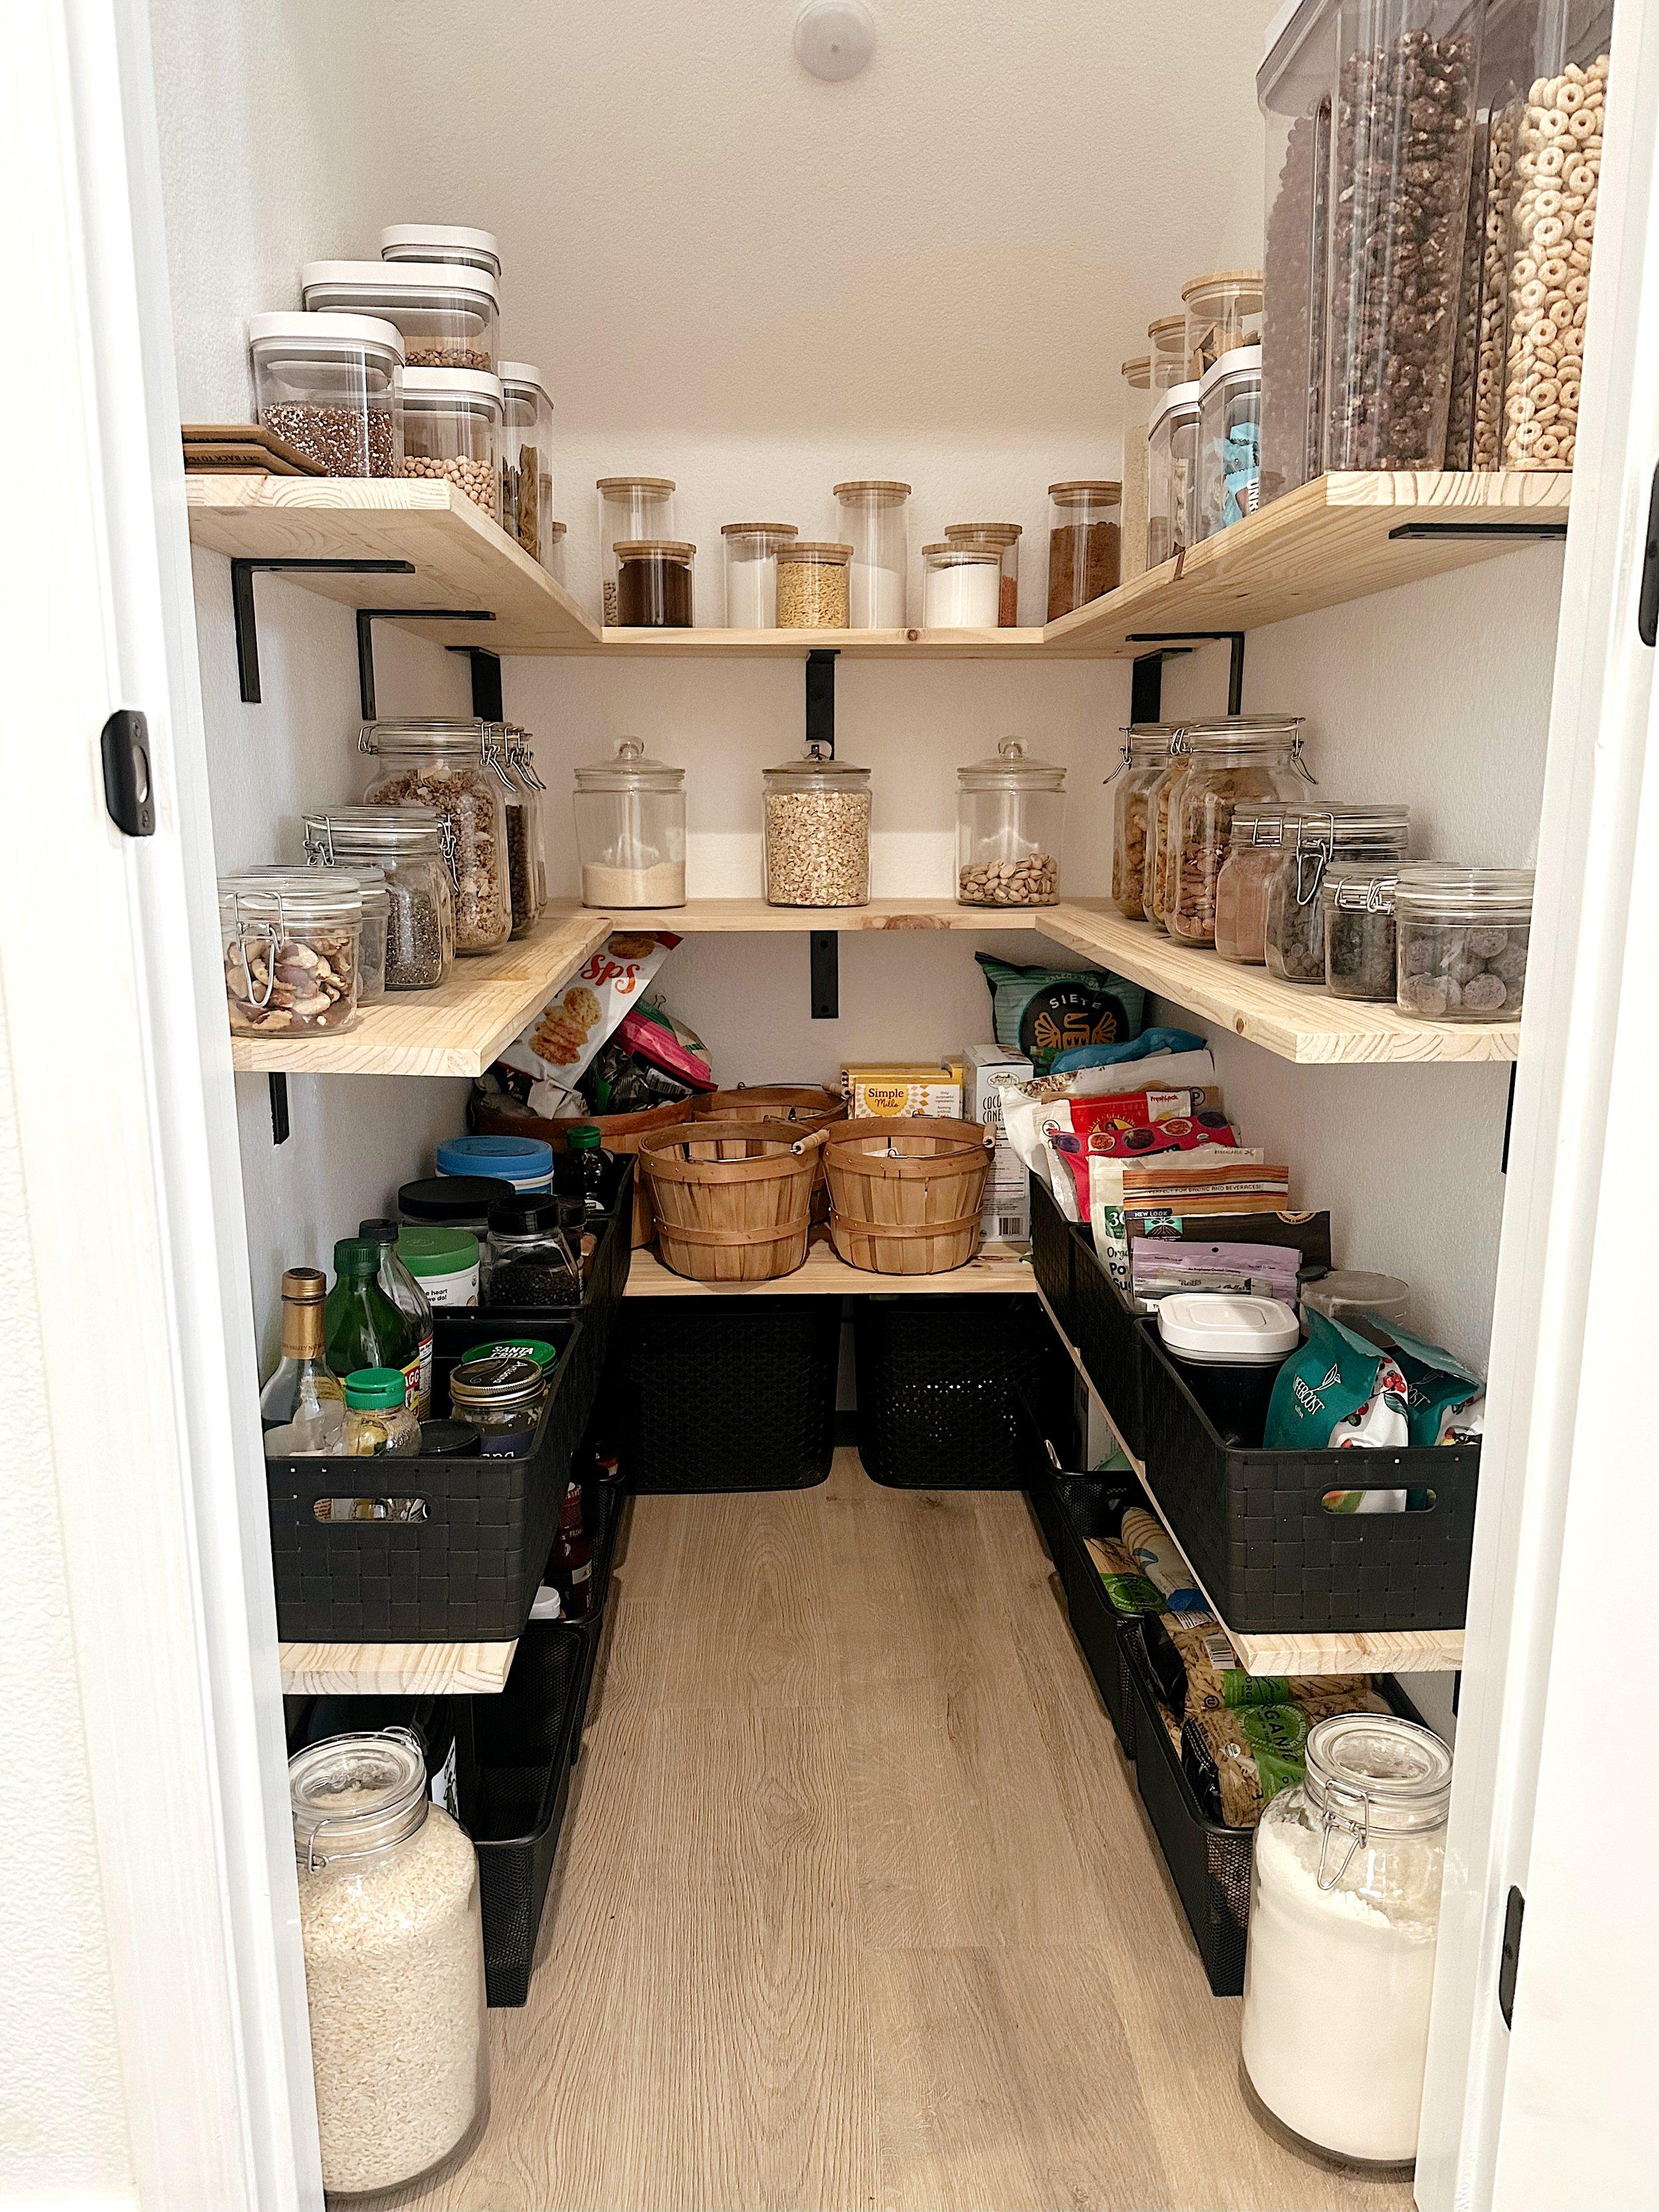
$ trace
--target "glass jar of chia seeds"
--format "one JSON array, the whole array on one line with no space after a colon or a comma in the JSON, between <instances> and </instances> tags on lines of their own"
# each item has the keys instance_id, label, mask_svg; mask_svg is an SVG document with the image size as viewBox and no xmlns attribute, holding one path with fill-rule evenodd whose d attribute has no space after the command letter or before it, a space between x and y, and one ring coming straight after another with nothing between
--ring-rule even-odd
<instances>
[{"instance_id":1,"label":"glass jar of chia seeds","mask_svg":"<svg viewBox=\"0 0 1659 2212\"><path fill-rule=\"evenodd\" d=\"M1326 867L1331 861L1385 860L1399 865L1408 848L1410 810L1400 802L1360 803L1334 801L1288 808L1285 816L1282 861L1267 886L1265 951L1267 971L1280 980L1316 985L1325 982L1325 933L1320 891Z\"/></svg>"},{"instance_id":2,"label":"glass jar of chia seeds","mask_svg":"<svg viewBox=\"0 0 1659 2212\"><path fill-rule=\"evenodd\" d=\"M413 805L344 806L307 812L303 818L307 859L319 866L368 865L382 873L388 903L386 937L385 989L396 992L435 988L447 978L456 952L453 894L443 854L441 817L430 807Z\"/></svg>"},{"instance_id":3,"label":"glass jar of chia seeds","mask_svg":"<svg viewBox=\"0 0 1659 2212\"><path fill-rule=\"evenodd\" d=\"M1326 988L1332 995L1349 1000L1378 1002L1393 1001L1396 989L1396 933L1394 896L1399 872L1398 864L1385 860L1334 861L1327 866L1321 888Z\"/></svg>"}]
</instances>

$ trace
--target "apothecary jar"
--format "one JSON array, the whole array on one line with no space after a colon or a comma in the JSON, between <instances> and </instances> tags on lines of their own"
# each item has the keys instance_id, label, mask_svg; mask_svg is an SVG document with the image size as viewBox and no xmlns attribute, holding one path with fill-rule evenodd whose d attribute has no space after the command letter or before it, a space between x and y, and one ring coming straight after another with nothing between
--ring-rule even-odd
<instances>
[{"instance_id":1,"label":"apothecary jar","mask_svg":"<svg viewBox=\"0 0 1659 2212\"><path fill-rule=\"evenodd\" d=\"M866 905L869 896L870 771L834 757L823 739L811 739L803 757L763 770L765 897L771 905L832 908Z\"/></svg>"},{"instance_id":2,"label":"apothecary jar","mask_svg":"<svg viewBox=\"0 0 1659 2212\"><path fill-rule=\"evenodd\" d=\"M686 805L684 769L651 757L639 738L621 738L612 757L577 768L573 805L581 871L581 896L584 905L599 909L674 907L685 903Z\"/></svg>"},{"instance_id":3,"label":"apothecary jar","mask_svg":"<svg viewBox=\"0 0 1659 2212\"><path fill-rule=\"evenodd\" d=\"M983 906L1046 906L1057 902L1064 797L1064 768L1028 757L1020 738L1003 738L995 756L963 767L958 775L958 902Z\"/></svg>"},{"instance_id":4,"label":"apothecary jar","mask_svg":"<svg viewBox=\"0 0 1659 2212\"><path fill-rule=\"evenodd\" d=\"M433 2172L470 2145L486 2113L488 2087L484 1972L477 1864L472 1844L453 1819L430 1799L422 1746L410 1731L398 1728L337 1735L303 1747L289 1760L289 1784L323 2184L331 2198L386 2191Z\"/></svg>"}]
</instances>

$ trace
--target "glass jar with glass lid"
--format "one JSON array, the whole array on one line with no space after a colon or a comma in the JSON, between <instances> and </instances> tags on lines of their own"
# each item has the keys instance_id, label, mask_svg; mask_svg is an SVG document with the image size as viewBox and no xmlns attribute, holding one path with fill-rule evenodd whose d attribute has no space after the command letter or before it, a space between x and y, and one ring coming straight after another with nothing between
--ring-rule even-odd
<instances>
[{"instance_id":1,"label":"glass jar with glass lid","mask_svg":"<svg viewBox=\"0 0 1659 2212\"><path fill-rule=\"evenodd\" d=\"M540 799L549 788L534 764L532 733L520 726L508 726L507 735L508 763L516 782L528 794L528 860L532 877L538 912L544 912L548 903L544 829Z\"/></svg>"},{"instance_id":2,"label":"glass jar with glass lid","mask_svg":"<svg viewBox=\"0 0 1659 2212\"><path fill-rule=\"evenodd\" d=\"M1407 2165L1416 2154L1439 1922L1452 1756L1429 1729L1392 1714L1349 1713L1318 1720L1306 1735L1304 1778L1268 1799L1255 1837L1241 2053L1248 2087L1279 2124L1322 2154L1361 2165Z\"/></svg>"},{"instance_id":3,"label":"glass jar with glass lid","mask_svg":"<svg viewBox=\"0 0 1659 2212\"><path fill-rule=\"evenodd\" d=\"M333 1736L297 1751L289 1766L301 1934L324 2188L342 2198L393 2189L427 2176L469 2148L488 2107L487 2021L477 1859L470 1838L430 1797L422 1748L410 1731L398 1728Z\"/></svg>"},{"instance_id":4,"label":"glass jar with glass lid","mask_svg":"<svg viewBox=\"0 0 1659 2212\"><path fill-rule=\"evenodd\" d=\"M1387 860L1398 864L1408 849L1410 811L1400 802L1303 802L1285 810L1282 858L1267 886L1265 943L1267 971L1282 981L1319 985L1325 981L1324 925L1320 891L1325 869L1331 861Z\"/></svg>"},{"instance_id":5,"label":"glass jar with glass lid","mask_svg":"<svg viewBox=\"0 0 1659 2212\"><path fill-rule=\"evenodd\" d=\"M318 866L349 867L357 861L373 864L384 876L388 901L385 986L389 993L435 988L446 980L456 953L453 892L443 849L443 817L431 807L410 805L347 806L307 811L302 819L307 859Z\"/></svg>"},{"instance_id":6,"label":"glass jar with glass lid","mask_svg":"<svg viewBox=\"0 0 1659 2212\"><path fill-rule=\"evenodd\" d=\"M1229 836L1229 850L1216 884L1214 948L1221 957L1246 965L1264 963L1267 886L1280 861L1285 803L1275 800L1240 802L1235 805Z\"/></svg>"},{"instance_id":7,"label":"glass jar with glass lid","mask_svg":"<svg viewBox=\"0 0 1659 2212\"><path fill-rule=\"evenodd\" d=\"M1143 886L1142 918L1168 931L1165 891L1169 878L1168 859L1173 809L1178 787L1190 764L1183 726L1170 726L1167 761L1148 798L1145 879Z\"/></svg>"},{"instance_id":8,"label":"glass jar with glass lid","mask_svg":"<svg viewBox=\"0 0 1659 2212\"><path fill-rule=\"evenodd\" d=\"M508 885L512 912L511 938L517 939L529 935L541 915L543 901L540 836L536 785L527 767L527 734L514 725L486 724L486 740L491 762L503 778Z\"/></svg>"},{"instance_id":9,"label":"glass jar with glass lid","mask_svg":"<svg viewBox=\"0 0 1659 2212\"><path fill-rule=\"evenodd\" d=\"M1119 911L1130 920L1146 919L1144 900L1150 805L1152 796L1168 766L1176 726L1146 722L1124 728L1121 763L1108 781L1115 783L1113 803L1112 898Z\"/></svg>"},{"instance_id":10,"label":"glass jar with glass lid","mask_svg":"<svg viewBox=\"0 0 1659 2212\"><path fill-rule=\"evenodd\" d=\"M1484 1022L1518 1019L1523 1005L1534 873L1530 868L1475 867L1448 863L1418 863L1401 867L1395 893L1397 945L1397 1002L1401 1011L1452 1021Z\"/></svg>"},{"instance_id":11,"label":"glass jar with glass lid","mask_svg":"<svg viewBox=\"0 0 1659 2212\"><path fill-rule=\"evenodd\" d=\"M677 907L685 903L685 770L649 757L641 738L621 738L612 757L577 768L574 803L583 904L600 910Z\"/></svg>"},{"instance_id":12,"label":"glass jar with glass lid","mask_svg":"<svg viewBox=\"0 0 1659 2212\"><path fill-rule=\"evenodd\" d=\"M1064 797L1064 768L1028 757L1022 739L1010 736L1000 741L997 754L958 770L958 902L981 906L1046 906L1057 902Z\"/></svg>"},{"instance_id":13,"label":"glass jar with glass lid","mask_svg":"<svg viewBox=\"0 0 1659 2212\"><path fill-rule=\"evenodd\" d=\"M1354 1000L1393 1001L1396 988L1396 939L1395 895L1399 864L1384 860L1345 860L1334 858L1326 866L1321 886L1325 986L1332 995Z\"/></svg>"},{"instance_id":14,"label":"glass jar with glass lid","mask_svg":"<svg viewBox=\"0 0 1659 2212\"><path fill-rule=\"evenodd\" d=\"M336 881L319 882L313 871L295 868L286 879L274 881L252 874L219 881L219 906L225 988L232 1035L297 1036L338 1033L354 1025L357 1017L362 902L356 879L341 873Z\"/></svg>"},{"instance_id":15,"label":"glass jar with glass lid","mask_svg":"<svg viewBox=\"0 0 1659 2212\"><path fill-rule=\"evenodd\" d=\"M765 896L769 903L783 906L832 908L865 905L869 897L870 770L835 757L823 739L811 739L802 757L763 771Z\"/></svg>"},{"instance_id":16,"label":"glass jar with glass lid","mask_svg":"<svg viewBox=\"0 0 1659 2212\"><path fill-rule=\"evenodd\" d=\"M1290 799L1298 787L1301 717L1279 715L1231 716L1185 726L1190 765L1178 786L1171 810L1165 878L1165 912L1170 934L1188 943L1213 944L1217 881L1229 852L1233 808L1243 800Z\"/></svg>"},{"instance_id":17,"label":"glass jar with glass lid","mask_svg":"<svg viewBox=\"0 0 1659 2212\"><path fill-rule=\"evenodd\" d=\"M409 718L370 723L360 732L360 749L379 762L363 793L363 803L371 806L415 805L435 811L444 826L454 898L456 951L464 957L495 951L508 941L512 927L505 804L507 780L483 720L455 718Z\"/></svg>"},{"instance_id":18,"label":"glass jar with glass lid","mask_svg":"<svg viewBox=\"0 0 1659 2212\"><path fill-rule=\"evenodd\" d=\"M385 995L385 974L389 905L383 873L376 866L363 862L335 869L330 886L307 857L307 864L274 863L237 872L229 880L240 887L295 888L303 896L321 887L347 891L355 883L362 897L362 925L358 947L357 999L360 1008Z\"/></svg>"}]
</instances>

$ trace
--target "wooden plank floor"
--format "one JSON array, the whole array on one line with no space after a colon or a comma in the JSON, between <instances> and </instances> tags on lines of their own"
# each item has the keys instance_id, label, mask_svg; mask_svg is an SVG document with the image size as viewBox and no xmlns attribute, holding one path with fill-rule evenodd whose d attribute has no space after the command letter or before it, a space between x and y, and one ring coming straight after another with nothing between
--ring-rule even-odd
<instances>
[{"instance_id":1,"label":"wooden plank floor","mask_svg":"<svg viewBox=\"0 0 1659 2212\"><path fill-rule=\"evenodd\" d=\"M492 2014L494 2100L489 2130L465 2170L398 2202L461 2212L1048 2212L1133 2207L1133 2212L1320 2212L1409 2206L1409 2186L1339 2175L1279 2148L1246 2114L1237 2079L1237 2003L1210 1997L1108 1721L1065 1624L1040 1539L1020 1494L899 1492L876 1487L845 1450L828 1486L794 1494L638 1499L613 1591L605 1664L527 2008Z\"/></svg>"}]
</instances>

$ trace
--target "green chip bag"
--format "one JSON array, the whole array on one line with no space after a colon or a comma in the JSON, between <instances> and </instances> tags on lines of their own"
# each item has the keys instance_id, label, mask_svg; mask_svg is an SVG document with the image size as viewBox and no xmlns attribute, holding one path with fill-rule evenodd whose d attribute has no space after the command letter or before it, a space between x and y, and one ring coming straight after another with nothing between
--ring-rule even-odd
<instances>
[{"instance_id":1,"label":"green chip bag","mask_svg":"<svg viewBox=\"0 0 1659 2212\"><path fill-rule=\"evenodd\" d=\"M1139 1036L1144 1026L1145 992L1141 988L1113 973L1097 969L1068 970L1017 966L982 952L975 955L992 994L994 1032L996 1042L1030 1059L1036 1076L1047 1075L1057 1054L1092 1045L1123 1043Z\"/></svg>"},{"instance_id":2,"label":"green chip bag","mask_svg":"<svg viewBox=\"0 0 1659 2212\"><path fill-rule=\"evenodd\" d=\"M1409 1441L1407 1382L1391 1352L1318 1311L1307 1314L1308 1339L1280 1367L1269 1404L1263 1443L1269 1449L1310 1449L1403 1447Z\"/></svg>"}]
</instances>

